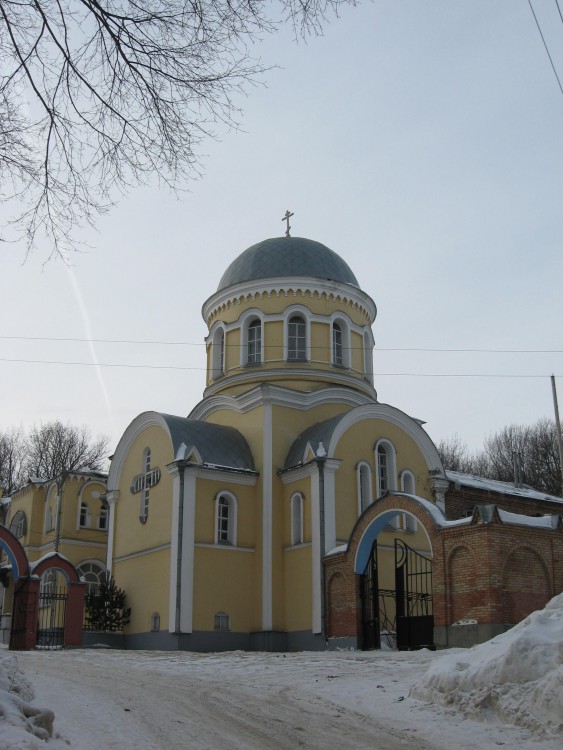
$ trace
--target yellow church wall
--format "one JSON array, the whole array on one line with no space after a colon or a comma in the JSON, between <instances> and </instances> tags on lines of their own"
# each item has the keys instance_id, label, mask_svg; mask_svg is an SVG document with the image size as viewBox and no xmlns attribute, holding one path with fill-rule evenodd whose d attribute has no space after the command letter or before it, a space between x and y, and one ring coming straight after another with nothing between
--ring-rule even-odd
<instances>
[{"instance_id":1,"label":"yellow church wall","mask_svg":"<svg viewBox=\"0 0 563 750\"><path fill-rule=\"evenodd\" d=\"M216 497L221 492L228 492L235 496L237 501L237 546L254 548L256 544L256 498L255 487L230 482L228 473L225 473L224 481L214 481L198 478L196 486L195 527L195 539L196 543L214 544L215 539Z\"/></svg>"},{"instance_id":2,"label":"yellow church wall","mask_svg":"<svg viewBox=\"0 0 563 750\"><path fill-rule=\"evenodd\" d=\"M173 460L171 444L168 435L161 427L153 425L145 430L135 441L125 460L119 485L120 495L115 507L116 518L115 523L119 532L114 539L114 556L119 557L129 553L169 543L170 539L172 504L172 478L165 466ZM151 449L151 468L160 468L161 473L160 480L156 485L150 488L148 517L145 524L139 521L141 497L141 493L131 493L130 486L135 476L143 472L143 453L146 447Z\"/></svg>"},{"instance_id":3,"label":"yellow church wall","mask_svg":"<svg viewBox=\"0 0 563 750\"><path fill-rule=\"evenodd\" d=\"M286 586L285 591L284 605L285 615L283 628L289 632L311 630L312 620L311 558L311 547L309 543L301 546L297 546L284 550L283 557L283 569Z\"/></svg>"},{"instance_id":4,"label":"yellow church wall","mask_svg":"<svg viewBox=\"0 0 563 750\"><path fill-rule=\"evenodd\" d=\"M360 461L366 461L372 468L372 494L374 500L376 493L375 456L374 445L380 439L385 438L393 444L396 450L397 487L399 487L399 476L402 470L409 469L415 475L415 487L417 495L433 500L428 485L428 470L425 460L413 440L397 426L383 420L367 419L353 425L341 438L335 450L335 456L342 461L336 475L336 535L338 540L347 540L358 517L358 493L356 467Z\"/></svg>"},{"instance_id":5,"label":"yellow church wall","mask_svg":"<svg viewBox=\"0 0 563 750\"><path fill-rule=\"evenodd\" d=\"M196 546L194 565L194 591L193 595L194 607L193 629L201 631L214 631L214 615L220 611L230 616L230 630L234 632L250 632L260 630L259 600L256 596L255 584L257 560L256 553L236 550L226 546L202 547Z\"/></svg>"},{"instance_id":6,"label":"yellow church wall","mask_svg":"<svg viewBox=\"0 0 563 750\"><path fill-rule=\"evenodd\" d=\"M364 373L365 364L364 361L364 341L363 336L351 330L350 339L350 346L351 350L350 353L351 369L360 372Z\"/></svg>"},{"instance_id":7,"label":"yellow church wall","mask_svg":"<svg viewBox=\"0 0 563 750\"><path fill-rule=\"evenodd\" d=\"M151 630L151 617L157 611L160 616L160 630L168 630L169 611L170 549L168 548L116 562L112 572L118 587L125 591L127 598L126 603L131 609L131 617L130 624L125 628L125 633L144 633Z\"/></svg>"}]
</instances>

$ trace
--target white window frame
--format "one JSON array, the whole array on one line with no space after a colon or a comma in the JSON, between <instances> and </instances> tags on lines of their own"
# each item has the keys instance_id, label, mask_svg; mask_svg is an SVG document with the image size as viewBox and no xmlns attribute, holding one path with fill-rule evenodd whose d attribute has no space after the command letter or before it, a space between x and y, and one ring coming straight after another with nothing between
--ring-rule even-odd
<instances>
[{"instance_id":1,"label":"white window frame","mask_svg":"<svg viewBox=\"0 0 563 750\"><path fill-rule=\"evenodd\" d=\"M95 560L84 560L75 566L80 579L87 584L87 593L97 590L101 582L103 575L105 575L106 569L101 561Z\"/></svg>"},{"instance_id":2,"label":"white window frame","mask_svg":"<svg viewBox=\"0 0 563 750\"><path fill-rule=\"evenodd\" d=\"M244 321L242 331L242 353L243 359L241 365L258 365L263 364L264 328L262 319L256 315L251 315ZM251 333L257 330L257 335ZM251 354L251 347L253 347L253 351Z\"/></svg>"},{"instance_id":3,"label":"white window frame","mask_svg":"<svg viewBox=\"0 0 563 750\"><path fill-rule=\"evenodd\" d=\"M291 496L290 503L290 514L291 536L291 545L303 544L304 540L303 502L305 496L300 492L296 492Z\"/></svg>"},{"instance_id":4,"label":"white window frame","mask_svg":"<svg viewBox=\"0 0 563 750\"><path fill-rule=\"evenodd\" d=\"M215 544L227 546L236 546L237 542L237 500L235 495L228 491L222 490L215 496ZM224 518L220 513L220 509L227 507L227 529L220 528L220 521ZM220 502L221 498L225 498L229 501L226 507Z\"/></svg>"},{"instance_id":5,"label":"white window frame","mask_svg":"<svg viewBox=\"0 0 563 750\"><path fill-rule=\"evenodd\" d=\"M372 470L370 464L365 461L360 461L356 467L357 486L358 506L358 512L360 516L373 501L372 480Z\"/></svg>"},{"instance_id":6,"label":"white window frame","mask_svg":"<svg viewBox=\"0 0 563 750\"><path fill-rule=\"evenodd\" d=\"M98 529L103 531L107 531L108 529L109 511L109 507L105 503L101 503L98 519Z\"/></svg>"},{"instance_id":7,"label":"white window frame","mask_svg":"<svg viewBox=\"0 0 563 750\"><path fill-rule=\"evenodd\" d=\"M91 515L89 511L89 506L87 501L81 500L78 505L78 528L89 528L91 523Z\"/></svg>"},{"instance_id":8,"label":"white window frame","mask_svg":"<svg viewBox=\"0 0 563 750\"><path fill-rule=\"evenodd\" d=\"M212 380L218 379L225 374L225 345L226 333L223 325L219 325L212 334L211 343L211 371L210 376Z\"/></svg>"},{"instance_id":9,"label":"white window frame","mask_svg":"<svg viewBox=\"0 0 563 750\"><path fill-rule=\"evenodd\" d=\"M305 316L299 312L296 312L287 318L287 334L286 338L287 356L286 358L288 362L292 362L302 363L308 361L308 329L307 320ZM290 350L290 341L293 337L292 330L292 326L299 326L299 330L295 334L295 346ZM291 356L291 351L295 351L295 356Z\"/></svg>"},{"instance_id":10,"label":"white window frame","mask_svg":"<svg viewBox=\"0 0 563 750\"><path fill-rule=\"evenodd\" d=\"M331 343L331 348L330 361L333 366L349 369L351 364L350 323L344 318L339 316L331 319L331 333L330 337ZM340 356L338 356L337 349L337 345L335 341L335 326L337 326L340 332Z\"/></svg>"},{"instance_id":11,"label":"white window frame","mask_svg":"<svg viewBox=\"0 0 563 750\"><path fill-rule=\"evenodd\" d=\"M397 489L396 456L396 451L394 446L388 439L382 439L377 441L375 448L376 482L376 486L377 498L381 497L385 491L393 491ZM385 451L386 459L386 483L382 482L383 463L380 458L380 449Z\"/></svg>"},{"instance_id":12,"label":"white window frame","mask_svg":"<svg viewBox=\"0 0 563 750\"><path fill-rule=\"evenodd\" d=\"M416 495L416 485L414 473L408 469L401 471L400 480L401 491L412 495Z\"/></svg>"},{"instance_id":13,"label":"white window frame","mask_svg":"<svg viewBox=\"0 0 563 750\"><path fill-rule=\"evenodd\" d=\"M365 330L363 338L364 360L364 377L373 385L374 380L373 363L373 350L374 346L373 337L371 330Z\"/></svg>"}]
</instances>

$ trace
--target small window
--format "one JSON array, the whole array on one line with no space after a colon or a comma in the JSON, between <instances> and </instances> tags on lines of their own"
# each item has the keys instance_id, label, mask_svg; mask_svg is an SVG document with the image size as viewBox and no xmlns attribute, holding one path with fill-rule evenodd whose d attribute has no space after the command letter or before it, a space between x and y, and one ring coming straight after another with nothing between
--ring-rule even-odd
<instances>
[{"instance_id":1,"label":"small window","mask_svg":"<svg viewBox=\"0 0 563 750\"><path fill-rule=\"evenodd\" d=\"M19 539L26 535L27 529L27 519L25 513L22 511L18 511L14 516L11 522L10 526L10 530L13 535Z\"/></svg>"},{"instance_id":2,"label":"small window","mask_svg":"<svg viewBox=\"0 0 563 750\"><path fill-rule=\"evenodd\" d=\"M45 532L50 532L53 528L53 511L51 506L49 505L46 510L45 519Z\"/></svg>"},{"instance_id":3,"label":"small window","mask_svg":"<svg viewBox=\"0 0 563 750\"><path fill-rule=\"evenodd\" d=\"M236 500L234 496L229 493L222 492L216 497L216 543L226 545L236 545Z\"/></svg>"},{"instance_id":4,"label":"small window","mask_svg":"<svg viewBox=\"0 0 563 750\"><path fill-rule=\"evenodd\" d=\"M151 632L156 632L160 631L160 615L158 612L154 612L151 616Z\"/></svg>"},{"instance_id":5,"label":"small window","mask_svg":"<svg viewBox=\"0 0 563 750\"><path fill-rule=\"evenodd\" d=\"M372 486L371 467L365 462L361 462L357 468L358 500L359 513L361 513L372 503Z\"/></svg>"},{"instance_id":6,"label":"small window","mask_svg":"<svg viewBox=\"0 0 563 750\"><path fill-rule=\"evenodd\" d=\"M300 316L294 316L289 319L288 326L288 361L297 361L301 362L306 361L307 357L306 324L304 319Z\"/></svg>"},{"instance_id":7,"label":"small window","mask_svg":"<svg viewBox=\"0 0 563 750\"><path fill-rule=\"evenodd\" d=\"M228 614L224 612L217 612L214 616L214 630L219 631L230 631L229 622L230 618Z\"/></svg>"},{"instance_id":8,"label":"small window","mask_svg":"<svg viewBox=\"0 0 563 750\"><path fill-rule=\"evenodd\" d=\"M401 489L404 493L415 495L415 478L413 473L409 470L404 470L401 474Z\"/></svg>"},{"instance_id":9,"label":"small window","mask_svg":"<svg viewBox=\"0 0 563 750\"><path fill-rule=\"evenodd\" d=\"M395 450L392 444L386 440L380 440L376 446L376 464L377 470L376 474L377 484L377 497L381 497L385 492L396 490Z\"/></svg>"},{"instance_id":10,"label":"small window","mask_svg":"<svg viewBox=\"0 0 563 750\"><path fill-rule=\"evenodd\" d=\"M301 493L295 493L291 498L291 545L302 544L304 540L303 529L303 497Z\"/></svg>"},{"instance_id":11,"label":"small window","mask_svg":"<svg viewBox=\"0 0 563 750\"><path fill-rule=\"evenodd\" d=\"M341 326L337 323L333 323L332 330L332 364L336 366L341 366L344 364L343 355L343 339Z\"/></svg>"},{"instance_id":12,"label":"small window","mask_svg":"<svg viewBox=\"0 0 563 750\"><path fill-rule=\"evenodd\" d=\"M101 530L107 530L108 524L108 506L104 503L101 507L99 512L98 523L98 528Z\"/></svg>"},{"instance_id":13,"label":"small window","mask_svg":"<svg viewBox=\"0 0 563 750\"><path fill-rule=\"evenodd\" d=\"M88 528L90 519L88 511L88 504L85 502L81 502L80 505L79 526L82 528Z\"/></svg>"},{"instance_id":14,"label":"small window","mask_svg":"<svg viewBox=\"0 0 563 750\"><path fill-rule=\"evenodd\" d=\"M262 333L261 322L259 319L255 319L248 325L247 358L247 364L257 364L261 363Z\"/></svg>"},{"instance_id":15,"label":"small window","mask_svg":"<svg viewBox=\"0 0 563 750\"><path fill-rule=\"evenodd\" d=\"M214 379L221 377L224 373L225 367L225 334L223 328L218 328L213 335L211 354L211 378Z\"/></svg>"}]
</instances>

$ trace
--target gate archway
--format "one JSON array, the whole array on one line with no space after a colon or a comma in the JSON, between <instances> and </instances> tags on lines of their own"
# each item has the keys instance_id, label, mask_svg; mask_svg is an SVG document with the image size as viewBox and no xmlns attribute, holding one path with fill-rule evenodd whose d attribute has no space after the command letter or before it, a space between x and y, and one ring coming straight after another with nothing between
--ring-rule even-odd
<instances>
[{"instance_id":1,"label":"gate archway","mask_svg":"<svg viewBox=\"0 0 563 750\"><path fill-rule=\"evenodd\" d=\"M437 531L444 519L440 510L427 500L400 493L389 493L368 507L358 520L351 534L346 550L325 557L325 570L327 579L336 574L342 577L339 585L338 618L327 617L332 629L327 634L329 638L347 637L352 645L362 648L398 647L402 649L432 647L434 624L432 562L437 541ZM441 569L437 577L441 580Z\"/></svg>"},{"instance_id":2,"label":"gate archway","mask_svg":"<svg viewBox=\"0 0 563 750\"><path fill-rule=\"evenodd\" d=\"M57 614L53 626L61 628L61 646L81 646L82 638L84 608L85 584L80 581L77 571L69 561L56 553L48 555L33 565L30 565L23 547L13 534L4 527L0 527L0 545L7 555L11 565L14 589L10 635L10 650L31 650L36 647L38 638L40 601L40 578L50 570L59 571L65 578L67 590L65 604L66 613L63 621Z\"/></svg>"}]
</instances>

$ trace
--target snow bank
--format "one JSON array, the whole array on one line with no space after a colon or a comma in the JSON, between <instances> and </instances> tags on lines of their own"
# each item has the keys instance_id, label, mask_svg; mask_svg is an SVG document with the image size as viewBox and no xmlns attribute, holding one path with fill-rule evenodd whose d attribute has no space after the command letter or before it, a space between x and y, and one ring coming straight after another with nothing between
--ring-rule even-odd
<instances>
[{"instance_id":1,"label":"snow bank","mask_svg":"<svg viewBox=\"0 0 563 750\"><path fill-rule=\"evenodd\" d=\"M54 715L52 711L32 706L30 702L33 697L33 690L30 683L19 670L16 658L12 655L0 652L0 750L38 750L47 746L52 749L67 747L66 743L53 738L53 725Z\"/></svg>"},{"instance_id":2,"label":"snow bank","mask_svg":"<svg viewBox=\"0 0 563 750\"><path fill-rule=\"evenodd\" d=\"M487 642L463 651L458 650L454 653L443 652L410 691L413 698L453 705L469 716L484 718L491 711L496 713L502 720L524 726L536 732L548 731L563 734L563 594L559 594L550 601L543 610L537 611L507 632Z\"/></svg>"}]
</instances>

